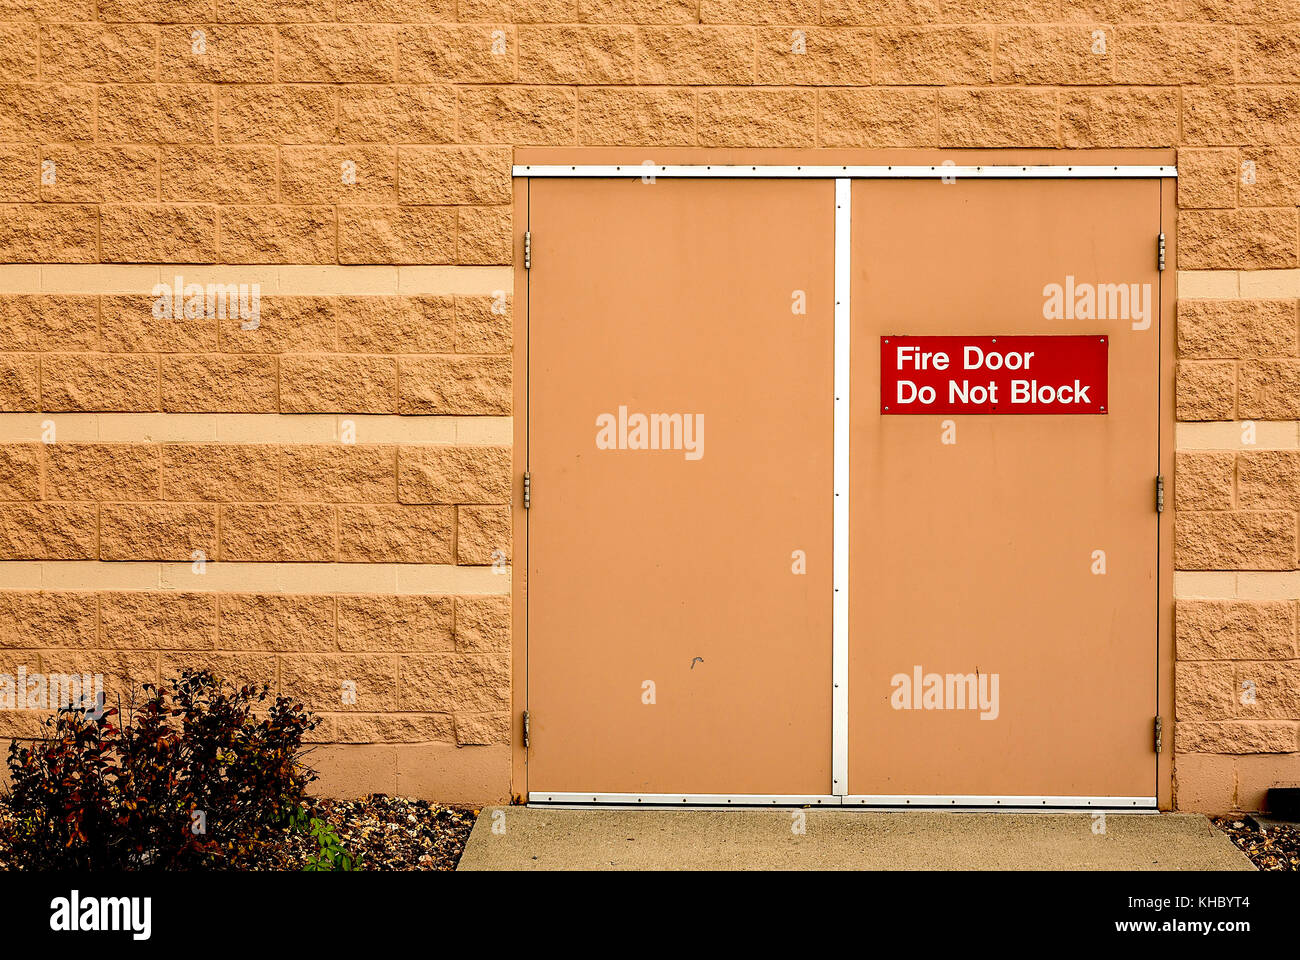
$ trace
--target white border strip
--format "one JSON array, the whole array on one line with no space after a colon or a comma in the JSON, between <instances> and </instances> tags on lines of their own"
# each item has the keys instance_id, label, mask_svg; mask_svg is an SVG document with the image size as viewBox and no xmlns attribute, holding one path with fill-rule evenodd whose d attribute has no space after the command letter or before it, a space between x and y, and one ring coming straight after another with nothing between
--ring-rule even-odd
<instances>
[{"instance_id":1,"label":"white border strip","mask_svg":"<svg viewBox=\"0 0 1300 960\"><path fill-rule=\"evenodd\" d=\"M674 806L698 805L703 806L841 806L842 797L823 795L666 794L547 792L529 792L528 804L546 804Z\"/></svg>"},{"instance_id":2,"label":"white border strip","mask_svg":"<svg viewBox=\"0 0 1300 960\"><path fill-rule=\"evenodd\" d=\"M650 806L820 806L909 807L925 809L944 808L1062 809L1099 808L1114 810L1157 810L1156 797L923 795L911 796L869 796L705 794L661 794L550 792L529 792L528 804Z\"/></svg>"},{"instance_id":3,"label":"white border strip","mask_svg":"<svg viewBox=\"0 0 1300 960\"><path fill-rule=\"evenodd\" d=\"M852 181L840 177L835 183L834 254L834 374L833 443L834 447L832 661L832 795L847 795L849 702L848 697L849 636L849 530L851 327L850 309L851 231Z\"/></svg>"},{"instance_id":4,"label":"white border strip","mask_svg":"<svg viewBox=\"0 0 1300 960\"><path fill-rule=\"evenodd\" d=\"M648 162L643 164L591 165L526 164L512 166L513 176L546 178L587 177L794 178L877 179L902 178L929 179L951 178L968 179L1014 179L1145 178L1177 177L1176 166L1146 165L958 165L954 164L881 166L843 165L749 165L701 164L657 165Z\"/></svg>"},{"instance_id":5,"label":"white border strip","mask_svg":"<svg viewBox=\"0 0 1300 960\"><path fill-rule=\"evenodd\" d=\"M1157 797L1127 797L995 795L851 795L843 798L845 805L880 807L972 807L1057 808L1102 807L1110 809L1130 808L1139 809L1157 809Z\"/></svg>"}]
</instances>

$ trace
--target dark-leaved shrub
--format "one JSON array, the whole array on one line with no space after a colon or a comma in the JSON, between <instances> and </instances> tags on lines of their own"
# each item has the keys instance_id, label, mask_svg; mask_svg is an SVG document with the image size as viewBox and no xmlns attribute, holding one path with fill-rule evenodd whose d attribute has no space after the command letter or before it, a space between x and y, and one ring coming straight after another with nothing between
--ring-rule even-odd
<instances>
[{"instance_id":1,"label":"dark-leaved shrub","mask_svg":"<svg viewBox=\"0 0 1300 960\"><path fill-rule=\"evenodd\" d=\"M12 812L0 840L9 848L9 861L19 869L53 870L238 869L256 864L259 851L288 828L315 774L300 759L304 736L320 722L298 704L279 696L270 702L268 688L248 685L236 688L221 683L209 671L185 670L171 691L146 683L142 702L128 709L66 710L47 721L48 734L31 744L11 743L7 760L12 784L7 800Z\"/></svg>"}]
</instances>

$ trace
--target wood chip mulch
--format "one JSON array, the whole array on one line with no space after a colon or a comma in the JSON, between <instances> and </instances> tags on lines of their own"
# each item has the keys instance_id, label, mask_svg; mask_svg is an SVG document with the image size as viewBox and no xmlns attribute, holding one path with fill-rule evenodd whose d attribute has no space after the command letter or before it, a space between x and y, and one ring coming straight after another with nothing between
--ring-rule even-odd
<instances>
[{"instance_id":1,"label":"wood chip mulch","mask_svg":"<svg viewBox=\"0 0 1300 960\"><path fill-rule=\"evenodd\" d=\"M1212 822L1227 834L1240 849L1245 852L1261 871L1283 871L1300 872L1300 823L1283 823L1275 821L1259 820L1249 815L1211 818Z\"/></svg>"},{"instance_id":2,"label":"wood chip mulch","mask_svg":"<svg viewBox=\"0 0 1300 960\"><path fill-rule=\"evenodd\" d=\"M429 801L382 795L373 795L359 800L312 799L308 805L312 815L325 820L333 826L344 849L354 856L361 855L359 870L392 871L454 871L479 811L475 808L442 806ZM286 830L281 841L266 846L254 870L302 870L316 850L315 841L309 836ZM0 846L0 870L11 869L4 849ZM6 803L0 802L0 818L12 816Z\"/></svg>"},{"instance_id":3,"label":"wood chip mulch","mask_svg":"<svg viewBox=\"0 0 1300 960\"><path fill-rule=\"evenodd\" d=\"M475 808L442 806L428 801L383 795L372 795L360 800L314 799L310 805L312 815L325 820L333 826L344 849L351 854L362 858L358 869L385 871L455 870L479 811ZM276 870L301 870L315 850L312 837L287 832L283 843L267 851L266 861L257 869Z\"/></svg>"}]
</instances>

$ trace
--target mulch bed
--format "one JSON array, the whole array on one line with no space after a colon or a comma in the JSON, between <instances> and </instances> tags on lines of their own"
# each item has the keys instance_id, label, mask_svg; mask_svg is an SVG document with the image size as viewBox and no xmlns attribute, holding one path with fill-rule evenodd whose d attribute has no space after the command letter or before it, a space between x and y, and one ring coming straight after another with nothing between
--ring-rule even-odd
<instances>
[{"instance_id":1,"label":"mulch bed","mask_svg":"<svg viewBox=\"0 0 1300 960\"><path fill-rule=\"evenodd\" d=\"M1234 817L1212 817L1212 822L1227 834L1240 849L1245 852L1261 871L1283 871L1300 872L1300 823L1262 822L1249 815Z\"/></svg>"},{"instance_id":2,"label":"mulch bed","mask_svg":"<svg viewBox=\"0 0 1300 960\"><path fill-rule=\"evenodd\" d=\"M309 805L312 815L331 823L344 849L351 854L362 858L357 869L385 871L451 871L455 869L479 811L475 808L442 806L427 801L382 795L374 795L358 800L313 799ZM254 870L302 870L316 850L315 841L309 836L286 830L281 842L269 846ZM0 870L10 869L4 848L0 848ZM0 802L0 818L10 816L7 803Z\"/></svg>"},{"instance_id":3,"label":"mulch bed","mask_svg":"<svg viewBox=\"0 0 1300 960\"><path fill-rule=\"evenodd\" d=\"M388 871L455 870L478 813L478 809L441 806L428 801L383 795L373 795L361 800L315 799L311 805L312 815L325 820L334 827L345 851L362 858L358 869ZM315 850L312 837L287 832L284 843L267 852L267 860L258 869L279 870L300 870Z\"/></svg>"}]
</instances>

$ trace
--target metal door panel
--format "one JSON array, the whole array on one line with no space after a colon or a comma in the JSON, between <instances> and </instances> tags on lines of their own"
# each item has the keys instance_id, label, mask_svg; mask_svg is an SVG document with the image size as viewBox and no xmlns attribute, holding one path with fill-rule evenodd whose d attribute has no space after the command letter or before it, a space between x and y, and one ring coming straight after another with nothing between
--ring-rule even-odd
<instances>
[{"instance_id":1,"label":"metal door panel","mask_svg":"<svg viewBox=\"0 0 1300 960\"><path fill-rule=\"evenodd\" d=\"M833 329L833 182L554 179L529 182L529 403L528 620L529 793L823 795L830 792ZM598 449L596 417L638 413L702 414L704 453L696 460L677 450ZM794 574L795 550L806 556L806 573Z\"/></svg>"},{"instance_id":2,"label":"metal door panel","mask_svg":"<svg viewBox=\"0 0 1300 960\"><path fill-rule=\"evenodd\" d=\"M1152 742L1157 652L1157 517L1154 504L1159 422L1158 180L1022 181L862 181L854 183L850 567L849 794L882 797L1091 797L1154 798L1156 766ZM1109 408L1104 415L882 416L879 380L882 335L1095 335L1109 337ZM1150 284L1151 301L1145 329L1137 316L1045 319L1045 287L1073 282ZM908 708L900 677L917 669L945 677L998 677L998 712L956 708L956 698L935 697L936 709ZM944 443L946 420L956 442Z\"/></svg>"}]
</instances>

